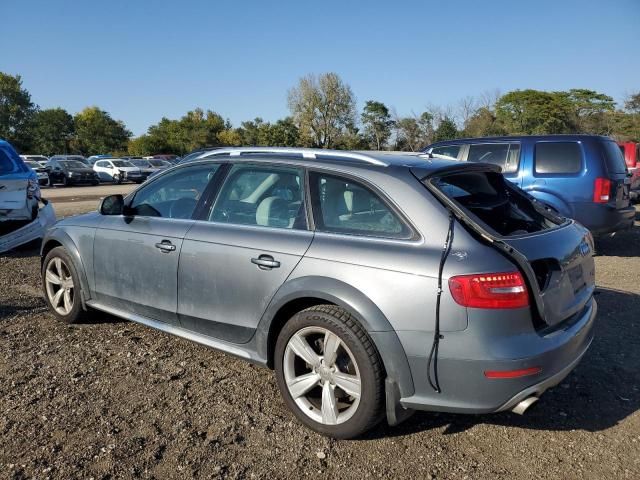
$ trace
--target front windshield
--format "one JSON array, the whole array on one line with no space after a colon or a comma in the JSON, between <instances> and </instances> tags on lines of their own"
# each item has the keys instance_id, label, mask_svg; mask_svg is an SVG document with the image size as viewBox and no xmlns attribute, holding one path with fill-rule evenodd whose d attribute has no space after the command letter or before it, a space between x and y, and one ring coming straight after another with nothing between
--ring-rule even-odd
<instances>
[{"instance_id":1,"label":"front windshield","mask_svg":"<svg viewBox=\"0 0 640 480\"><path fill-rule=\"evenodd\" d=\"M85 164L77 160L64 160L59 162L65 167L68 168L87 168Z\"/></svg>"},{"instance_id":2,"label":"front windshield","mask_svg":"<svg viewBox=\"0 0 640 480\"><path fill-rule=\"evenodd\" d=\"M158 167L166 167L170 165L169 163L163 160L150 160L150 162L153 166Z\"/></svg>"},{"instance_id":3,"label":"front windshield","mask_svg":"<svg viewBox=\"0 0 640 480\"><path fill-rule=\"evenodd\" d=\"M41 168L41 165L38 163L34 161L28 161L26 162L25 162L28 166L34 169L38 169Z\"/></svg>"},{"instance_id":4,"label":"front windshield","mask_svg":"<svg viewBox=\"0 0 640 480\"><path fill-rule=\"evenodd\" d=\"M134 167L136 166L127 161L123 160L113 160L112 163L117 167Z\"/></svg>"}]
</instances>

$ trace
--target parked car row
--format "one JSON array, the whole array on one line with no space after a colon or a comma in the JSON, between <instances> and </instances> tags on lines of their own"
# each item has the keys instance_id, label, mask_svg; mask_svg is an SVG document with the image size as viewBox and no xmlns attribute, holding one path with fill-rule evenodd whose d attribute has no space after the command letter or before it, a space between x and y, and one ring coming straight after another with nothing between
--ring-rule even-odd
<instances>
[{"instance_id":1,"label":"parked car row","mask_svg":"<svg viewBox=\"0 0 640 480\"><path fill-rule=\"evenodd\" d=\"M109 155L98 155L87 158L77 155L55 155L49 158L41 155L20 155L25 163L36 172L40 186L46 186L61 185L65 186L85 184L96 185L102 182L110 182L119 184L128 181L136 183L142 183L150 176L173 165L173 163L163 158L124 157L116 158Z\"/></svg>"}]
</instances>

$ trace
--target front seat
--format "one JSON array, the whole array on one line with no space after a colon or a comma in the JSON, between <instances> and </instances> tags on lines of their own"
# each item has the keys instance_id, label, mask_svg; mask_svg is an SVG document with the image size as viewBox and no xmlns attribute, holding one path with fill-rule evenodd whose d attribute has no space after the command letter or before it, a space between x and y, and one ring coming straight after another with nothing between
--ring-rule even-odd
<instances>
[{"instance_id":1,"label":"front seat","mask_svg":"<svg viewBox=\"0 0 640 480\"><path fill-rule=\"evenodd\" d=\"M289 211L288 202L277 196L273 196L263 199L260 203L256 211L256 225L284 228L290 228L290 227L295 219L290 217Z\"/></svg>"}]
</instances>

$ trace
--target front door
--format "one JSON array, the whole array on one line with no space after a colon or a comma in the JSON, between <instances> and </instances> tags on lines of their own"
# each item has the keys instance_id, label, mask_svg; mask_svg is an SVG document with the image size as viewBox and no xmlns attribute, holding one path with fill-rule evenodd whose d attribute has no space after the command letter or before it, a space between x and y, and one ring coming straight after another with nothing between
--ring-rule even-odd
<instances>
[{"instance_id":1,"label":"front door","mask_svg":"<svg viewBox=\"0 0 640 480\"><path fill-rule=\"evenodd\" d=\"M94 246L95 297L98 302L126 311L167 323L177 323L177 277L179 258L184 236L193 223L191 218L206 187L219 165L210 164L183 168L158 178L137 191L130 202L126 215L106 216L96 232Z\"/></svg>"},{"instance_id":2,"label":"front door","mask_svg":"<svg viewBox=\"0 0 640 480\"><path fill-rule=\"evenodd\" d=\"M302 169L288 167L244 164L232 167L215 204L205 220L195 222L183 241L178 277L178 312L181 323L185 328L230 342L245 343L251 338L264 311L277 291L294 269L310 245L313 235L307 228Z\"/></svg>"}]
</instances>

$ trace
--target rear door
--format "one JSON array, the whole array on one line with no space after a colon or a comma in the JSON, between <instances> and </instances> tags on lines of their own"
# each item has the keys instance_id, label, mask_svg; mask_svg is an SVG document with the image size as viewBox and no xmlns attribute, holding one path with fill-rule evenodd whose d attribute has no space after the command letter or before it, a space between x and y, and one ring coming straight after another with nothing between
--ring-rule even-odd
<instances>
[{"instance_id":1,"label":"rear door","mask_svg":"<svg viewBox=\"0 0 640 480\"><path fill-rule=\"evenodd\" d=\"M231 168L212 209L193 225L184 239L178 274L178 312L181 324L187 329L234 343L245 343L251 338L263 313L276 292L291 273L309 247L314 234L307 229L303 169L285 166L238 164Z\"/></svg>"},{"instance_id":2,"label":"rear door","mask_svg":"<svg viewBox=\"0 0 640 480\"><path fill-rule=\"evenodd\" d=\"M564 216L584 221L581 217L581 209L575 207L579 204L592 201L593 189L593 178L587 174L588 170L586 165L584 147L580 141L537 141L533 146L531 170L529 175L524 176L521 187L531 195L553 207Z\"/></svg>"}]
</instances>

